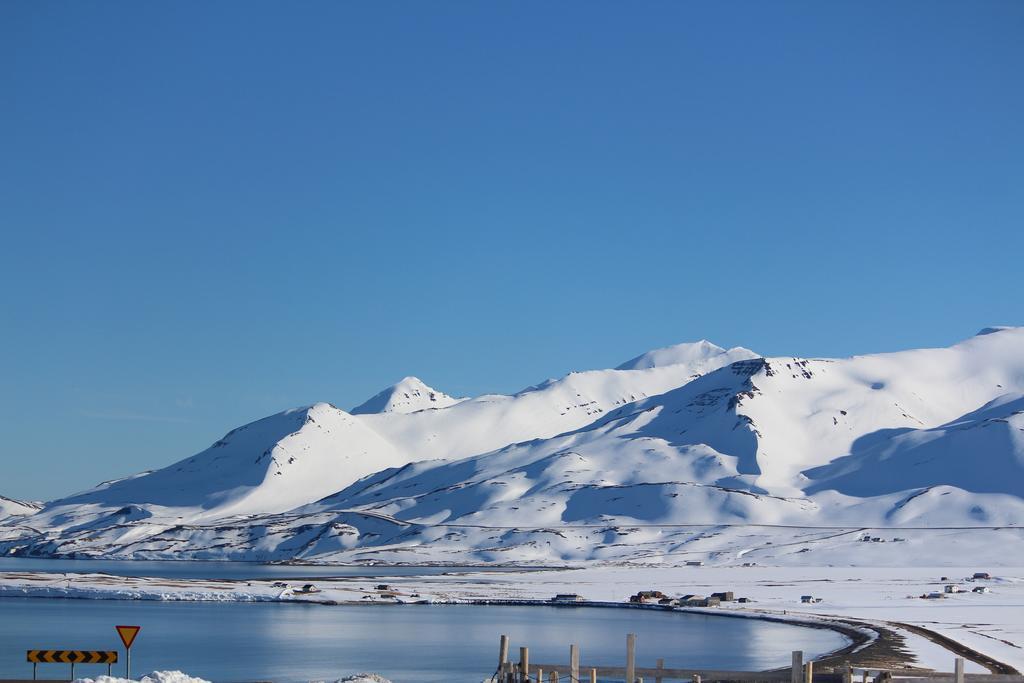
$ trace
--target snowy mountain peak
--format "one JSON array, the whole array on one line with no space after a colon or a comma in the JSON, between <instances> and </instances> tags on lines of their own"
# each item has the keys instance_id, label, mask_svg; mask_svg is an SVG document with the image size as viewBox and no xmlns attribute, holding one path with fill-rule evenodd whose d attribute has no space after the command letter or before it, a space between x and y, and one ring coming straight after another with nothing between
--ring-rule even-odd
<instances>
[{"instance_id":1,"label":"snowy mountain peak","mask_svg":"<svg viewBox=\"0 0 1024 683\"><path fill-rule=\"evenodd\" d=\"M35 513L41 508L41 504L11 499L0 495L0 519L9 515L29 515Z\"/></svg>"},{"instance_id":2,"label":"snowy mountain peak","mask_svg":"<svg viewBox=\"0 0 1024 683\"><path fill-rule=\"evenodd\" d=\"M387 388L352 410L351 414L386 413L401 413L406 414L428 409L445 408L460 402L462 399L452 397L430 387L417 377L407 376L397 383Z\"/></svg>"},{"instance_id":3,"label":"snowy mountain peak","mask_svg":"<svg viewBox=\"0 0 1024 683\"><path fill-rule=\"evenodd\" d=\"M618 366L616 370L636 370L673 365L685 364L699 367L705 364L713 364L718 367L732 362L757 358L758 354L741 347L736 347L728 350L703 339L696 342L678 344L649 351L634 358Z\"/></svg>"}]
</instances>

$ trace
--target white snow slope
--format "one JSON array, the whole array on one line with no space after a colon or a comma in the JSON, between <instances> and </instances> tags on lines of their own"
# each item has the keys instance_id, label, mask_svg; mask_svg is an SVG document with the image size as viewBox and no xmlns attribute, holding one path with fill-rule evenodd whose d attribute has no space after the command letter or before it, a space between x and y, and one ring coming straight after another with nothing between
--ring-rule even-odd
<instances>
[{"instance_id":1,"label":"white snow slope","mask_svg":"<svg viewBox=\"0 0 1024 683\"><path fill-rule=\"evenodd\" d=\"M0 523L0 552L31 554L270 559L515 562L625 561L659 537L677 560L692 549L694 531L678 525L782 525L807 528L1007 527L1024 521L1024 328L997 328L950 347L837 359L761 358L742 348L727 350L704 341L648 352L614 369L575 373L515 393L456 400L409 377L348 413L325 403L285 412L234 430L207 450L164 469L113 482L49 504L31 517L31 529ZM717 552L734 551L744 535L719 531Z\"/></svg>"},{"instance_id":2,"label":"white snow slope","mask_svg":"<svg viewBox=\"0 0 1024 683\"><path fill-rule=\"evenodd\" d=\"M410 413L421 410L446 408L464 399L454 398L431 388L416 377L406 377L399 382L382 391L351 411L352 414L360 414L389 412Z\"/></svg>"},{"instance_id":3,"label":"white snow slope","mask_svg":"<svg viewBox=\"0 0 1024 683\"><path fill-rule=\"evenodd\" d=\"M0 519L10 516L17 515L21 516L33 514L39 510L42 506L36 503L14 500L0 495Z\"/></svg>"}]
</instances>

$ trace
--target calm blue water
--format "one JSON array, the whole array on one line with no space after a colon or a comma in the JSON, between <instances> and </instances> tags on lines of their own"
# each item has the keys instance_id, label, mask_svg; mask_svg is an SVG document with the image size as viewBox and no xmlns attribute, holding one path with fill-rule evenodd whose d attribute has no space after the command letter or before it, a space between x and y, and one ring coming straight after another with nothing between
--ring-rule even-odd
<instances>
[{"instance_id":1,"label":"calm blue water","mask_svg":"<svg viewBox=\"0 0 1024 683\"><path fill-rule=\"evenodd\" d=\"M495 670L500 633L510 634L514 654L522 644L530 647L532 661L568 662L569 643L580 643L583 662L624 666L625 634L638 633L638 665L653 667L658 656L666 659L666 666L741 669L747 670L786 666L794 648L817 654L844 646L845 638L833 632L750 620L644 610L450 605L332 606L263 603L182 603L5 598L0 599L0 678L31 677L31 665L25 663L25 650L38 648L121 649L114 624L141 624L142 630L133 649L133 673L175 668L221 683L240 681L295 681L330 680L364 671L377 672L398 683L476 683ZM40 665L40 677L66 676L67 665ZM78 666L76 676L105 673L106 666Z\"/></svg>"},{"instance_id":2,"label":"calm blue water","mask_svg":"<svg viewBox=\"0 0 1024 683\"><path fill-rule=\"evenodd\" d=\"M344 566L276 565L250 562L210 561L149 561L81 560L1 557L0 572L15 571L54 573L106 573L119 576L142 577L239 580L262 579L285 579L357 576L364 577L385 577L435 575L452 572L469 571L518 571L510 568L441 566Z\"/></svg>"}]
</instances>

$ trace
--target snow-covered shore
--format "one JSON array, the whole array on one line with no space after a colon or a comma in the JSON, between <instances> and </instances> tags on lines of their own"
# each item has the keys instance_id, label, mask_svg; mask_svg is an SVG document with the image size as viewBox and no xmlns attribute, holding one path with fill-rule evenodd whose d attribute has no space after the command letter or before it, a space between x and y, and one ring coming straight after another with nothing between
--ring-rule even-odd
<instances>
[{"instance_id":1,"label":"snow-covered shore","mask_svg":"<svg viewBox=\"0 0 1024 683\"><path fill-rule=\"evenodd\" d=\"M902 624L935 632L1007 665L1024 670L1024 568L1000 568L987 580L968 580L978 568L770 567L653 567L595 566L586 568L522 572L460 572L442 575L387 578L387 589L379 589L382 579L362 578L315 579L317 592L304 595L293 590L309 581L291 580L286 590L271 580L227 581L119 577L102 574L50 574L23 572L0 573L0 597L30 597L185 601L298 601L338 605L469 602L495 600L546 600L558 593L578 593L587 601L622 604L638 590L659 590L671 596L729 591L752 602L727 602L709 611L738 616L764 616L820 625L834 619L852 620L888 629L904 639L904 646L919 666L950 671L954 653ZM944 593L945 585L959 586L964 592ZM940 599L921 599L921 594L942 593ZM812 595L821 602L803 603L801 596ZM985 671L982 667L968 663L968 671ZM971 592L984 587L988 592Z\"/></svg>"}]
</instances>

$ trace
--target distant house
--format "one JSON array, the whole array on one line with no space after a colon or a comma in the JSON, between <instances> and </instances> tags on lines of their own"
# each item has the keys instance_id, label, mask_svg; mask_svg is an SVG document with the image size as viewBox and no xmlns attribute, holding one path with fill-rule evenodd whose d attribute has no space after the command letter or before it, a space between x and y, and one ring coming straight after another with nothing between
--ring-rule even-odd
<instances>
[{"instance_id":1,"label":"distant house","mask_svg":"<svg viewBox=\"0 0 1024 683\"><path fill-rule=\"evenodd\" d=\"M801 598L801 603L812 604L822 602L822 598L818 598L811 595L802 595Z\"/></svg>"},{"instance_id":2,"label":"distant house","mask_svg":"<svg viewBox=\"0 0 1024 683\"><path fill-rule=\"evenodd\" d=\"M666 597L658 600L658 605L669 606L674 606L678 604L678 600L671 598Z\"/></svg>"},{"instance_id":3,"label":"distant house","mask_svg":"<svg viewBox=\"0 0 1024 683\"><path fill-rule=\"evenodd\" d=\"M949 594L962 592L962 590L959 586L952 584L948 584L944 586L944 592Z\"/></svg>"},{"instance_id":4,"label":"distant house","mask_svg":"<svg viewBox=\"0 0 1024 683\"><path fill-rule=\"evenodd\" d=\"M693 595L691 596L686 596L679 601L680 605L688 607L709 607L718 606L721 602L719 598L715 597L705 597Z\"/></svg>"},{"instance_id":5,"label":"distant house","mask_svg":"<svg viewBox=\"0 0 1024 683\"><path fill-rule=\"evenodd\" d=\"M685 562L685 566L691 566L696 567L703 566L705 562L698 560L689 560Z\"/></svg>"},{"instance_id":6,"label":"distant house","mask_svg":"<svg viewBox=\"0 0 1024 683\"><path fill-rule=\"evenodd\" d=\"M741 566L746 567L753 567L757 566L757 562L746 562Z\"/></svg>"},{"instance_id":7,"label":"distant house","mask_svg":"<svg viewBox=\"0 0 1024 683\"><path fill-rule=\"evenodd\" d=\"M722 592L716 592L711 594L711 597L717 597L720 601L725 602L734 601L734 592L730 591L724 591Z\"/></svg>"},{"instance_id":8,"label":"distant house","mask_svg":"<svg viewBox=\"0 0 1024 683\"><path fill-rule=\"evenodd\" d=\"M741 597L737 599L738 604L739 603L748 603L753 601L750 598L746 597Z\"/></svg>"},{"instance_id":9,"label":"distant house","mask_svg":"<svg viewBox=\"0 0 1024 683\"><path fill-rule=\"evenodd\" d=\"M309 594L321 592L315 585L311 584L305 584L301 589L297 589L294 593L303 594Z\"/></svg>"},{"instance_id":10,"label":"distant house","mask_svg":"<svg viewBox=\"0 0 1024 683\"><path fill-rule=\"evenodd\" d=\"M975 572L972 578L977 579L981 579L986 580L991 579L991 575L987 572Z\"/></svg>"},{"instance_id":11,"label":"distant house","mask_svg":"<svg viewBox=\"0 0 1024 683\"><path fill-rule=\"evenodd\" d=\"M977 593L989 593L990 591L989 587L987 586L977 586L972 589L972 592Z\"/></svg>"},{"instance_id":12,"label":"distant house","mask_svg":"<svg viewBox=\"0 0 1024 683\"><path fill-rule=\"evenodd\" d=\"M563 594L557 594L549 600L550 602L560 604L568 604L581 602L584 600L582 596L574 593L567 593Z\"/></svg>"},{"instance_id":13,"label":"distant house","mask_svg":"<svg viewBox=\"0 0 1024 683\"><path fill-rule=\"evenodd\" d=\"M375 586L375 590L382 591L386 591L391 590L391 587L387 584L378 584Z\"/></svg>"},{"instance_id":14,"label":"distant house","mask_svg":"<svg viewBox=\"0 0 1024 683\"><path fill-rule=\"evenodd\" d=\"M669 597L660 591L656 590L651 590L647 591L641 591L630 597L629 601L633 603L652 603L664 598Z\"/></svg>"},{"instance_id":15,"label":"distant house","mask_svg":"<svg viewBox=\"0 0 1024 683\"><path fill-rule=\"evenodd\" d=\"M926 594L921 595L921 599L932 599L930 600L939 599L944 599L944 593L935 592L931 592Z\"/></svg>"}]
</instances>

